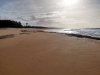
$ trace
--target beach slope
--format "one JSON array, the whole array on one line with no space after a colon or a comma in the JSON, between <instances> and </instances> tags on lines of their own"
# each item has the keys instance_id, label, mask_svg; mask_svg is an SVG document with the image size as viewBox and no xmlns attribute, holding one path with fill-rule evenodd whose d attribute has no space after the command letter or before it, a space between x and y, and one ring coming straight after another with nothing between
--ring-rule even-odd
<instances>
[{"instance_id":1,"label":"beach slope","mask_svg":"<svg viewBox=\"0 0 100 75\"><path fill-rule=\"evenodd\" d=\"M2 37L0 40L0 75L100 75L100 42L98 41L86 39L81 39L74 37L70 37L64 34L53 33L41 32L36 31L28 32L24 32L26 33L21 32L21 29L3 29L5 30L0 30L0 36ZM5 36L6 35L5 39L1 36ZM12 34L14 36L10 37L12 36L8 36Z\"/></svg>"}]
</instances>

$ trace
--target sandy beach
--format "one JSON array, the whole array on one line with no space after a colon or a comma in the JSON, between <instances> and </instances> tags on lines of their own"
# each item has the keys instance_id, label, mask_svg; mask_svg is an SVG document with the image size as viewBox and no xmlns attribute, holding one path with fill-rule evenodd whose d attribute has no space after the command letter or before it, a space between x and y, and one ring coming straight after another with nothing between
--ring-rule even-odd
<instances>
[{"instance_id":1,"label":"sandy beach","mask_svg":"<svg viewBox=\"0 0 100 75\"><path fill-rule=\"evenodd\" d=\"M0 43L0 75L100 75L100 41L96 40L92 40L83 38L71 37L64 34L54 33L43 32L39 32L35 30L27 32L23 32L23 30L21 29L0 29L0 38L1 36Z\"/></svg>"}]
</instances>

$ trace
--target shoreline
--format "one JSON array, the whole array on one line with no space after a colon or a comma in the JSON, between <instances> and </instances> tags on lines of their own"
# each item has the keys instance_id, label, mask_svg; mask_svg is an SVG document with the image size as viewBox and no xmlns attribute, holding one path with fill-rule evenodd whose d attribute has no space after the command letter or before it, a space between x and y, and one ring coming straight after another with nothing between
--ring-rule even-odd
<instances>
[{"instance_id":1,"label":"shoreline","mask_svg":"<svg viewBox=\"0 0 100 75\"><path fill-rule=\"evenodd\" d=\"M16 35L15 36L11 38L5 39L0 39L0 75L100 75L100 43L98 40L88 41L90 39L84 39L73 37L67 36L64 34L55 33L41 32L42 31L38 32L37 30L33 30L32 32L27 32L23 33L19 28L19 30L13 29L9 29L9 31L3 31L0 34L4 34L5 33L7 35L12 33ZM97 43L93 41L98 41L98 43ZM24 34L19 34L22 33Z\"/></svg>"},{"instance_id":2,"label":"shoreline","mask_svg":"<svg viewBox=\"0 0 100 75\"><path fill-rule=\"evenodd\" d=\"M13 29L13 30L16 30L19 31L19 34L28 34L28 33L32 33L32 32L46 32L46 33L58 33L58 34L64 34L70 37L77 37L77 38L81 38L82 39L82 38L85 38L85 39L92 39L92 40L97 40L98 41L100 40L100 37L89 36L89 35L82 35L82 34L73 34L73 33L59 33L59 32L49 32L49 31L45 31L45 29L37 29L37 28L2 28L3 31L5 31L5 29L8 31ZM15 33L9 33L7 32L8 34L2 35L0 34L0 39L3 39L4 36L6 38L6 36L11 36L12 34L13 36L16 35L16 32ZM1 29L0 29L1 30ZM18 33L18 32L17 32ZM17 35L18 35L18 34Z\"/></svg>"}]
</instances>

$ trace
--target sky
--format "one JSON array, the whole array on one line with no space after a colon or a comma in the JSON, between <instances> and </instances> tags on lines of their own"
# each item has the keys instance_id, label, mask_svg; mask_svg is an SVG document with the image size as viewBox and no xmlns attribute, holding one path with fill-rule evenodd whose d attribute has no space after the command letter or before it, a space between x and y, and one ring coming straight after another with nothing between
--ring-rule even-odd
<instances>
[{"instance_id":1,"label":"sky","mask_svg":"<svg viewBox=\"0 0 100 75\"><path fill-rule=\"evenodd\" d=\"M0 0L0 19L9 19L19 21L21 21L24 26L27 23L29 23L29 25L36 26L43 26L50 27L67 28L100 28L100 0Z\"/></svg>"}]
</instances>

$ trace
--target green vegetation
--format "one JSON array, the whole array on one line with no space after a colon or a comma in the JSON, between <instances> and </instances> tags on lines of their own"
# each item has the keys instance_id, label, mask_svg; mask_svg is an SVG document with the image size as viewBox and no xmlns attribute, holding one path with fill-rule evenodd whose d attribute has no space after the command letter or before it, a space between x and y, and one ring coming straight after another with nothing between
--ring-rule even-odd
<instances>
[{"instance_id":1,"label":"green vegetation","mask_svg":"<svg viewBox=\"0 0 100 75\"><path fill-rule=\"evenodd\" d=\"M45 29L43 28L47 28L49 27L36 26L31 26L27 23L26 22L26 26L24 26L20 23L22 22L19 22L11 20L0 20L0 28L40 28L38 29L42 28Z\"/></svg>"},{"instance_id":2,"label":"green vegetation","mask_svg":"<svg viewBox=\"0 0 100 75\"><path fill-rule=\"evenodd\" d=\"M23 27L21 23L21 22L14 21L12 20L0 20L0 28L22 28Z\"/></svg>"}]
</instances>

